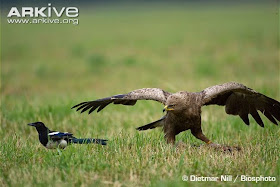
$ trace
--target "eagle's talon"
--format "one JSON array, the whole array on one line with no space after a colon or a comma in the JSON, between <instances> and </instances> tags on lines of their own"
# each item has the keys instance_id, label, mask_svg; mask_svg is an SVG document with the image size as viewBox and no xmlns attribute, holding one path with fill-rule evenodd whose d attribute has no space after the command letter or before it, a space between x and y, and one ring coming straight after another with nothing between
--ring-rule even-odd
<instances>
[{"instance_id":1,"label":"eagle's talon","mask_svg":"<svg viewBox=\"0 0 280 187\"><path fill-rule=\"evenodd\" d=\"M211 143L207 145L209 145L209 146L217 150L222 150L224 152L229 152L231 153L236 150L236 151L240 151L241 149L241 148L237 146L233 146L233 147L231 146L218 144L212 143Z\"/></svg>"}]
</instances>

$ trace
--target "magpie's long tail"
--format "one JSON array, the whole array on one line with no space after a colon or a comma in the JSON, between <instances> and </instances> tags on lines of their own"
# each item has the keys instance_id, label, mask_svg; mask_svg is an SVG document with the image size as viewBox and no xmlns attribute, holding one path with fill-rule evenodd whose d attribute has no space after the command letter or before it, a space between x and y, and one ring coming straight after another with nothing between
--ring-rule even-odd
<instances>
[{"instance_id":1,"label":"magpie's long tail","mask_svg":"<svg viewBox=\"0 0 280 187\"><path fill-rule=\"evenodd\" d=\"M70 140L71 143L82 144L87 144L94 143L104 145L106 145L108 140L102 139L98 139L90 138L80 139L74 138Z\"/></svg>"},{"instance_id":2,"label":"magpie's long tail","mask_svg":"<svg viewBox=\"0 0 280 187\"><path fill-rule=\"evenodd\" d=\"M146 125L136 128L136 130L140 130L139 131L151 129L165 125L164 124L164 120L166 116L163 116L163 117L156 121L150 123Z\"/></svg>"}]
</instances>

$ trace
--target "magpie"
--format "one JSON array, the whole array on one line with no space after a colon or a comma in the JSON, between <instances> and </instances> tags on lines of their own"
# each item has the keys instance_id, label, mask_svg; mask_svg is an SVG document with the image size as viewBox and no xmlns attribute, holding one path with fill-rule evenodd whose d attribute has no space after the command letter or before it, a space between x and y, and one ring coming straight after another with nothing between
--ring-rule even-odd
<instances>
[{"instance_id":1,"label":"magpie","mask_svg":"<svg viewBox=\"0 0 280 187\"><path fill-rule=\"evenodd\" d=\"M74 137L72 133L64 132L52 131L47 128L43 122L33 122L35 123L30 123L27 125L35 127L39 135L39 140L42 145L49 149L53 149L58 148L64 149L67 145L72 143L79 144L85 144L94 143L104 145L108 144L107 143L105 139L95 139L91 138L79 139L75 137Z\"/></svg>"}]
</instances>

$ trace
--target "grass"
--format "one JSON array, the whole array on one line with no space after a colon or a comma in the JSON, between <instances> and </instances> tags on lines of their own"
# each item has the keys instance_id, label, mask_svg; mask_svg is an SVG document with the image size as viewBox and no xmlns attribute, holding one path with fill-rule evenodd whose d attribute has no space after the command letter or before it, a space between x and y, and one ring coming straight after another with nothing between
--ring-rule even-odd
<instances>
[{"instance_id":1,"label":"grass","mask_svg":"<svg viewBox=\"0 0 280 187\"><path fill-rule=\"evenodd\" d=\"M89 115L76 113L71 107L79 102L131 91L143 87L159 87L172 93L180 90L199 91L209 86L230 81L240 82L279 101L279 68L276 19L270 6L205 7L175 6L170 7L153 5L152 7L102 7L81 8L79 26L67 25L9 25L2 21L1 113L0 142L0 186L104 186L184 186L188 185L203 186L206 182L185 182L181 179L183 175L216 176L227 174L235 176L243 174L251 176L277 176L277 182L259 182L259 186L279 186L280 173L279 128L264 118L265 128L261 128L250 117L251 125L247 126L237 117L226 115L222 107L214 106L204 107L202 117L203 129L207 137L217 143L240 146L243 151L233 154L226 154L203 147L199 148L191 146L203 144L187 131L177 136L177 141L187 142L187 147L177 149L166 144L160 129L143 132L136 132L135 128L162 117L162 105L156 102L142 101L133 107L117 106L110 106L100 113ZM108 146L104 147L96 145L73 145L64 150L47 150L39 144L36 131L25 124L36 121L43 121L51 129L72 132L78 137L95 137L110 139ZM242 182L238 180L235 184L228 182L209 182L209 186L220 185L252 186L255 182Z\"/></svg>"}]
</instances>

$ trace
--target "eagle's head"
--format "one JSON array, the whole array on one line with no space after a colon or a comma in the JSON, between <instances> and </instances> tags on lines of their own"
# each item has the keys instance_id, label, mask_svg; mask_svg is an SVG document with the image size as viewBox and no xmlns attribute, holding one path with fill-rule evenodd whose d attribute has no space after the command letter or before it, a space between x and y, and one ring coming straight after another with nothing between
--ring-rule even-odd
<instances>
[{"instance_id":1,"label":"eagle's head","mask_svg":"<svg viewBox=\"0 0 280 187\"><path fill-rule=\"evenodd\" d=\"M187 109L187 107L185 97L184 97L182 92L178 92L178 93L172 95L168 97L167 102L166 100L166 104L163 110L163 112L165 111L169 112L168 111L175 113L178 112L182 112L182 111Z\"/></svg>"}]
</instances>

